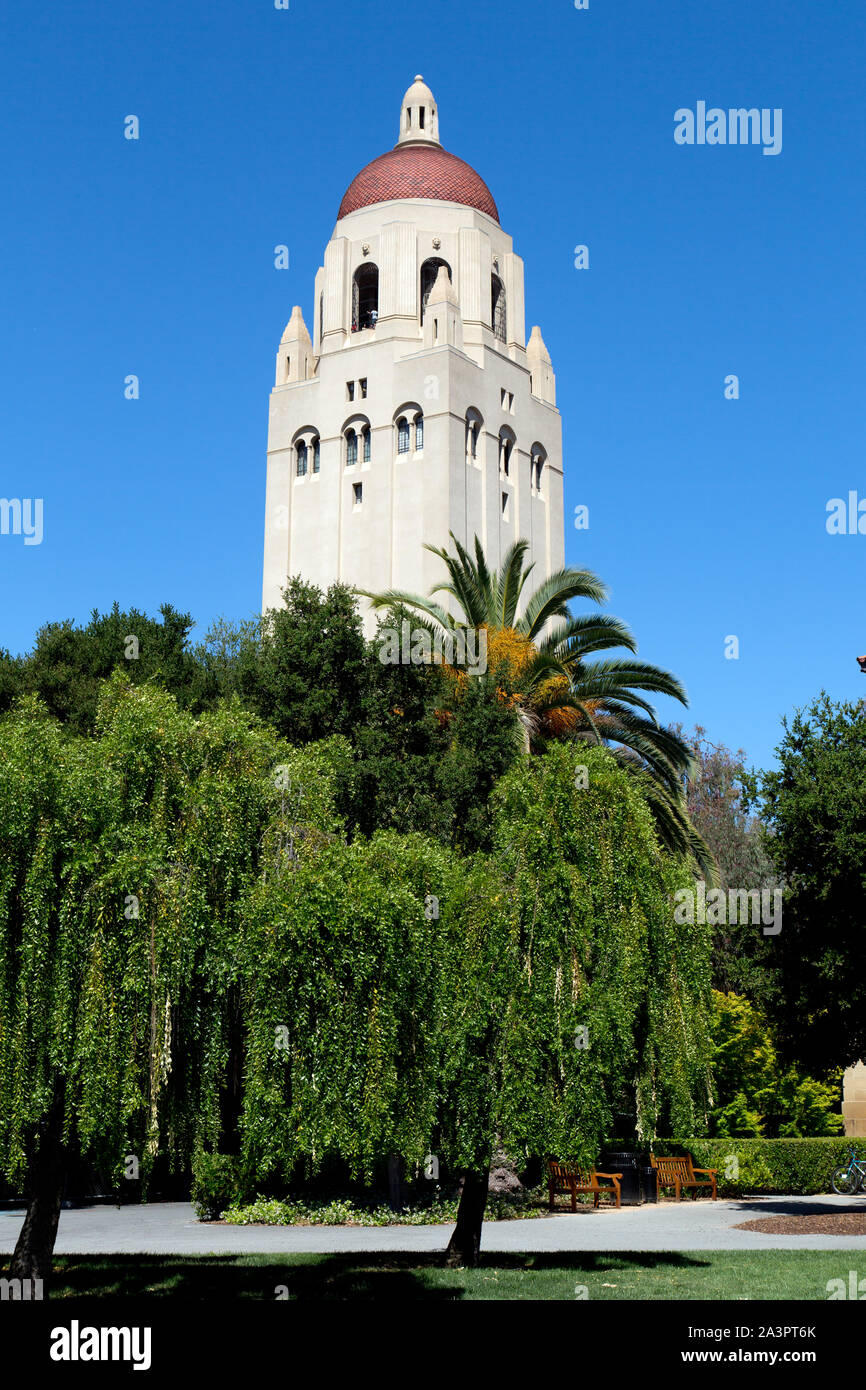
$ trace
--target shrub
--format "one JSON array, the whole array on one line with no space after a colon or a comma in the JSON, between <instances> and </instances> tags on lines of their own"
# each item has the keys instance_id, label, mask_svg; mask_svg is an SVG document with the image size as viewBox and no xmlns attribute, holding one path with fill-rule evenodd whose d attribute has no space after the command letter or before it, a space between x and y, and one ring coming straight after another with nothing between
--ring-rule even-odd
<instances>
[{"instance_id":1,"label":"shrub","mask_svg":"<svg viewBox=\"0 0 866 1390\"><path fill-rule=\"evenodd\" d=\"M810 1195L829 1191L832 1171L848 1162L849 1153L853 1150L860 1161L866 1160L866 1139L826 1137L801 1139L727 1138L685 1140L681 1142L659 1140L659 1152L666 1154L690 1153L696 1167L718 1168L719 1172L718 1189L720 1195L735 1197L748 1193L777 1193L789 1195Z\"/></svg>"},{"instance_id":2,"label":"shrub","mask_svg":"<svg viewBox=\"0 0 866 1390\"><path fill-rule=\"evenodd\" d=\"M242 1196L237 1157L231 1155L200 1152L193 1158L191 1200L198 1219L204 1221L220 1219L224 1210L241 1200Z\"/></svg>"},{"instance_id":3,"label":"shrub","mask_svg":"<svg viewBox=\"0 0 866 1390\"><path fill-rule=\"evenodd\" d=\"M457 1196L445 1196L440 1193L428 1202L410 1205L398 1211L386 1206L356 1204L349 1199L305 1200L301 1198L286 1200L269 1199L259 1196L251 1203L237 1203L224 1209L224 1218L229 1225L261 1224L274 1225L349 1225L368 1226L450 1224L456 1220L458 1201ZM523 1192L519 1194L491 1194L486 1212L486 1220L503 1220L543 1216L540 1188L537 1192Z\"/></svg>"}]
</instances>

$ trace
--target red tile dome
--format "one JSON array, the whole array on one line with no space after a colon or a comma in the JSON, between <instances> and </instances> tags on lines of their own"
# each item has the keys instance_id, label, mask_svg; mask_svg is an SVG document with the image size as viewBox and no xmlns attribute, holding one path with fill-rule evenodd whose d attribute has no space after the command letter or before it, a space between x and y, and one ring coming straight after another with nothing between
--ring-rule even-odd
<instances>
[{"instance_id":1,"label":"red tile dome","mask_svg":"<svg viewBox=\"0 0 866 1390\"><path fill-rule=\"evenodd\" d=\"M485 182L467 163L445 150L437 143L422 144L408 143L399 145L371 162L354 179L344 195L338 214L338 219L362 208L390 200L415 199L436 199L473 207L500 222L496 204Z\"/></svg>"}]
</instances>

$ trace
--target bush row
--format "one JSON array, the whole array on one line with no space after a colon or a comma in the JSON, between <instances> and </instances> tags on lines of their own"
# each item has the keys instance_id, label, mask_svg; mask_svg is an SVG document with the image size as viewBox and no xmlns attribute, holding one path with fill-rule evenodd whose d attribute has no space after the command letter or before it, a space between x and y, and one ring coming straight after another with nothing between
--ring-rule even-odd
<instances>
[{"instance_id":1,"label":"bush row","mask_svg":"<svg viewBox=\"0 0 866 1390\"><path fill-rule=\"evenodd\" d=\"M658 1140L658 1152L665 1155L690 1153L696 1167L719 1169L718 1190L720 1195L734 1197L749 1193L774 1193L792 1195L811 1195L830 1191L830 1178L835 1169L847 1165L852 1150L860 1161L866 1161L866 1138L817 1137L800 1139L730 1138L697 1138L676 1143L669 1140Z\"/></svg>"}]
</instances>

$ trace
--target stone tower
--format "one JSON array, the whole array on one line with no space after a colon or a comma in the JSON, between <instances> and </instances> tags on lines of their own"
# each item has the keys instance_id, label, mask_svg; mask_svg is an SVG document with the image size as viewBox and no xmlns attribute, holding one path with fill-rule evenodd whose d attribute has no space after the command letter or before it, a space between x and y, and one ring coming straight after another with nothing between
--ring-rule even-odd
<instances>
[{"instance_id":1,"label":"stone tower","mask_svg":"<svg viewBox=\"0 0 866 1390\"><path fill-rule=\"evenodd\" d=\"M449 531L470 547L478 534L492 569L515 538L528 540L535 585L564 564L563 488L561 430L551 361L538 327L525 336L523 263L499 221L497 206L481 176L440 144L438 105L419 76L402 99L398 144L362 169L346 191L315 284L311 335L299 307L294 307L277 352L275 385L270 398L263 588L263 608L278 606L289 574L326 587L337 579L373 591L395 588L425 593L444 577L444 566L423 544L449 545ZM368 634L376 624L366 612Z\"/></svg>"}]
</instances>

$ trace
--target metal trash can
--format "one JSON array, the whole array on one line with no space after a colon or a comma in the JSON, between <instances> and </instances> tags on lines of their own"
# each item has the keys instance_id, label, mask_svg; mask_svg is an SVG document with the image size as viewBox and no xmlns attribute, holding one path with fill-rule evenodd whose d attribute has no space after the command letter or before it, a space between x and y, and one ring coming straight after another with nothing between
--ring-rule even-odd
<instances>
[{"instance_id":1,"label":"metal trash can","mask_svg":"<svg viewBox=\"0 0 866 1390\"><path fill-rule=\"evenodd\" d=\"M628 1151L608 1151L603 1154L601 1171L612 1173L621 1173L621 1202L622 1206L640 1205L642 1200L641 1189L641 1177L638 1165L638 1154Z\"/></svg>"},{"instance_id":2,"label":"metal trash can","mask_svg":"<svg viewBox=\"0 0 866 1390\"><path fill-rule=\"evenodd\" d=\"M656 1169L648 1165L640 1168L644 1203L658 1203L658 1193Z\"/></svg>"}]
</instances>

